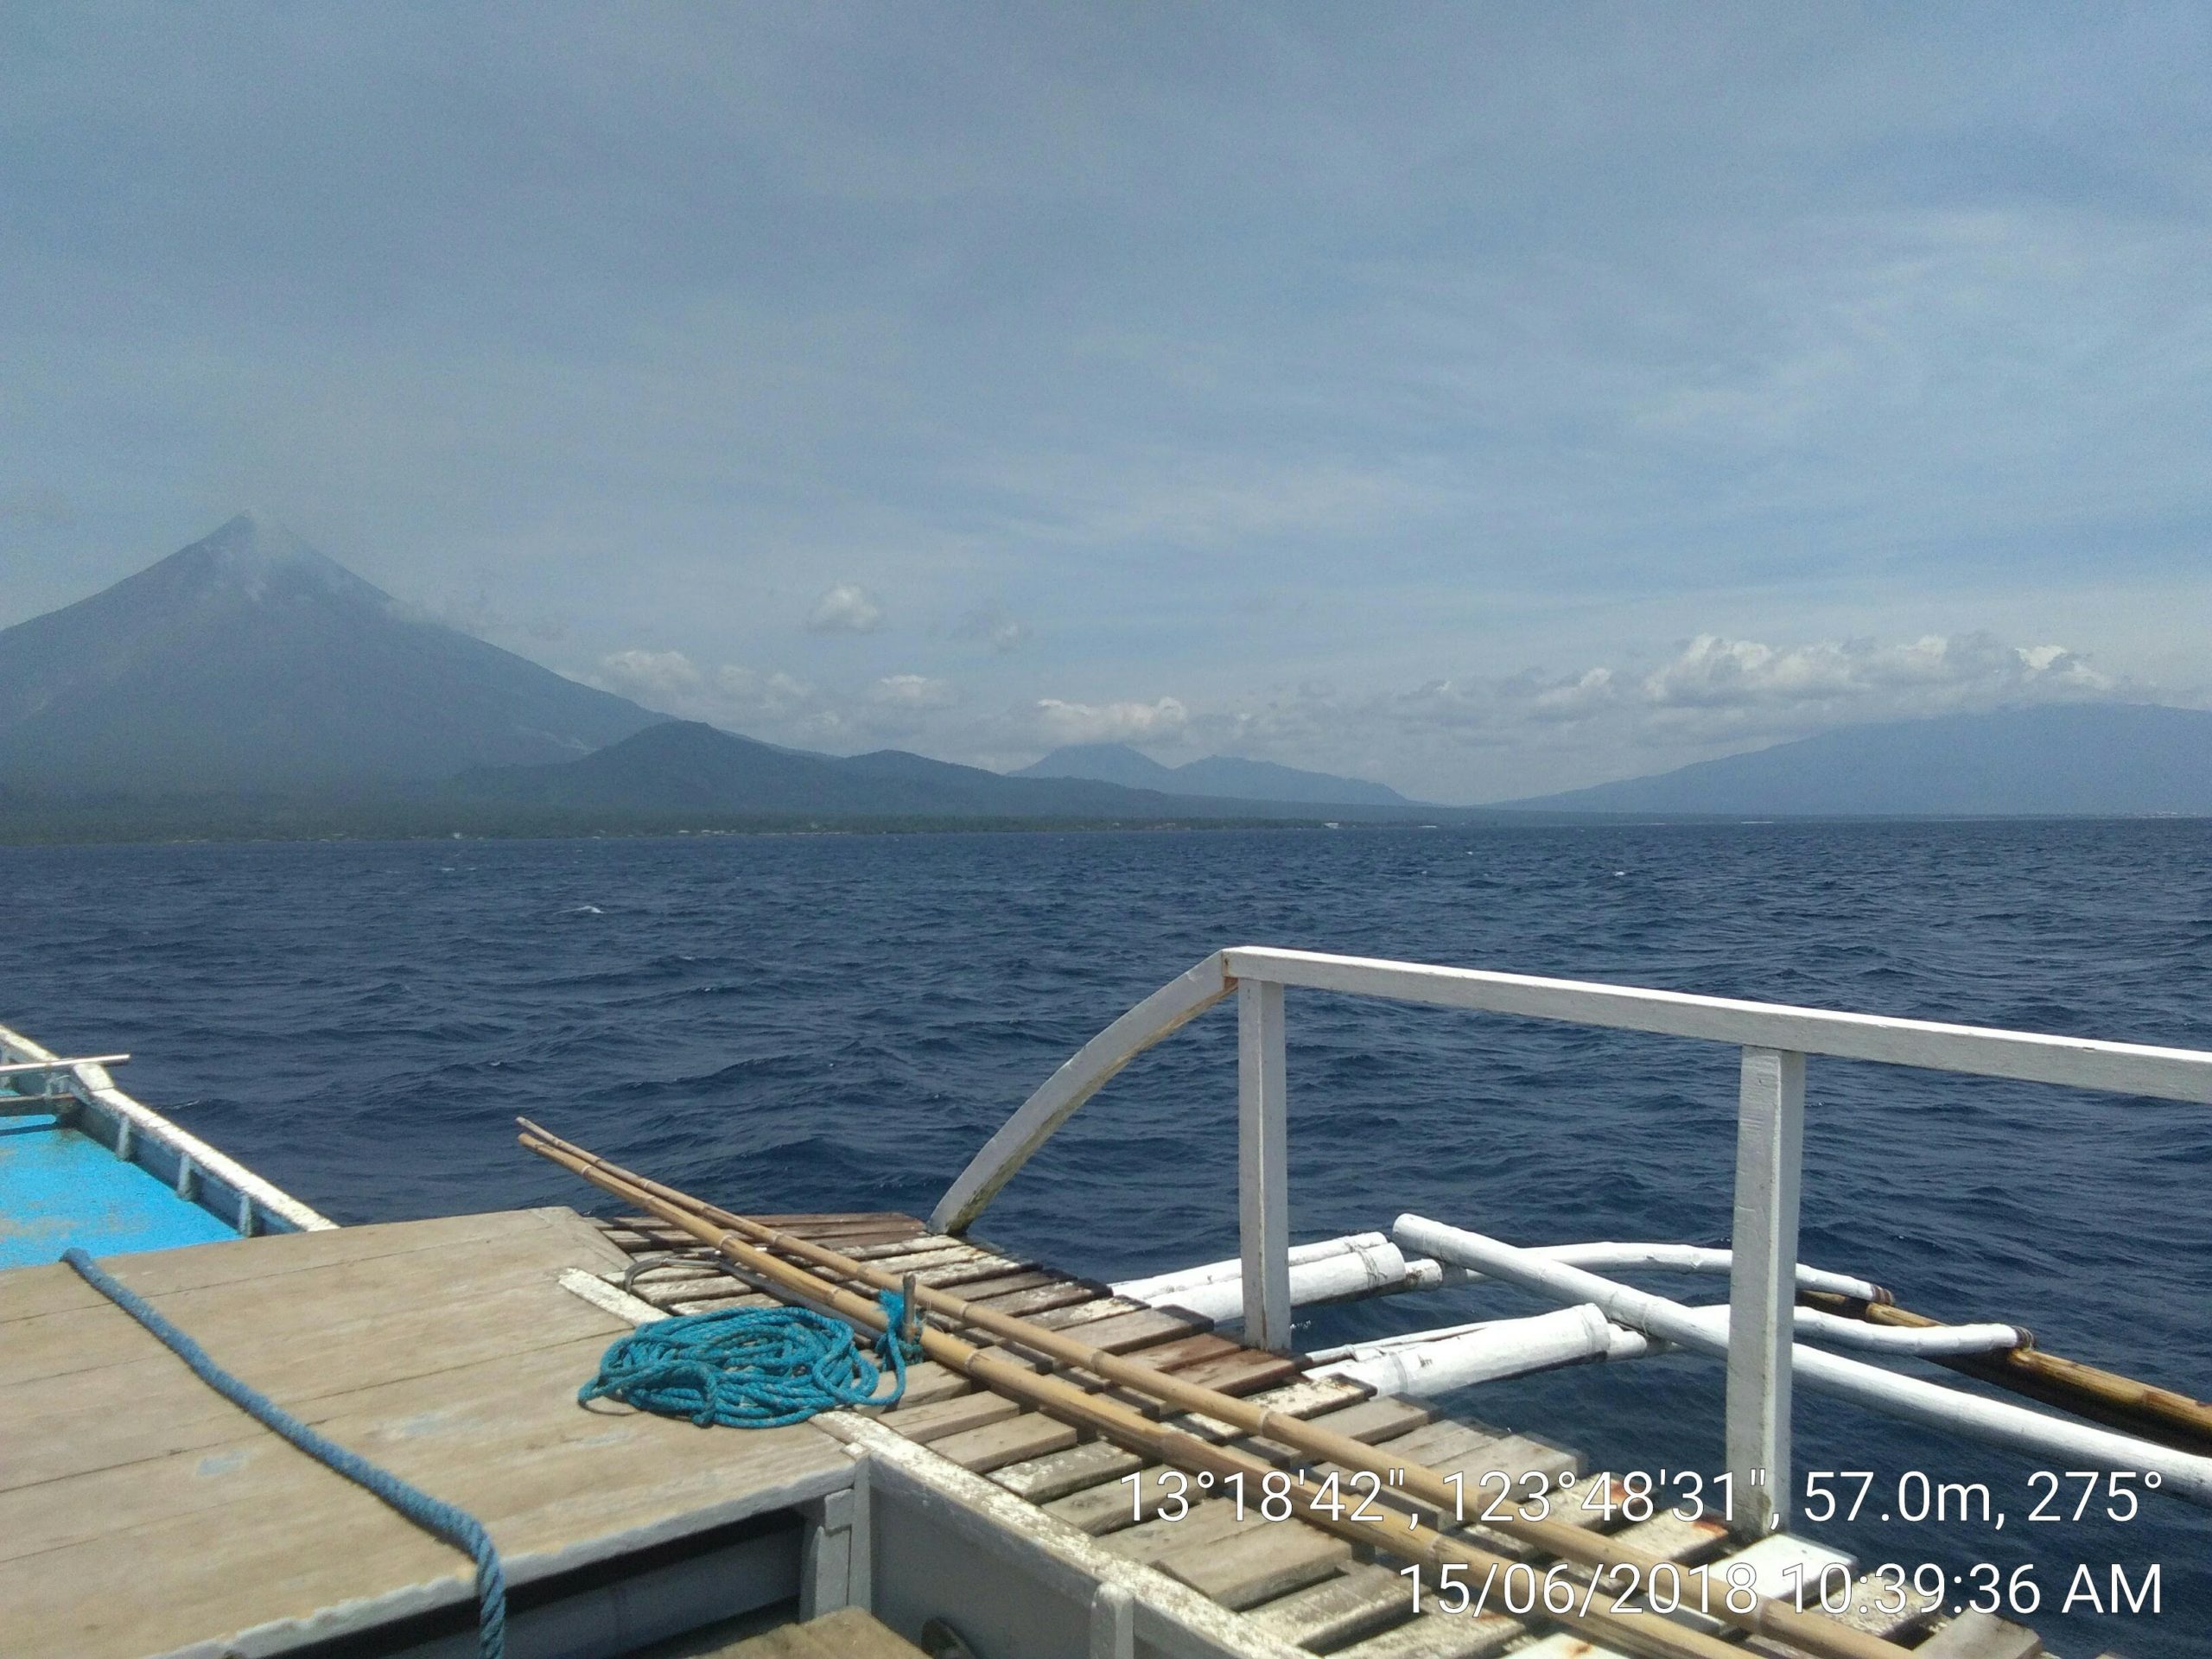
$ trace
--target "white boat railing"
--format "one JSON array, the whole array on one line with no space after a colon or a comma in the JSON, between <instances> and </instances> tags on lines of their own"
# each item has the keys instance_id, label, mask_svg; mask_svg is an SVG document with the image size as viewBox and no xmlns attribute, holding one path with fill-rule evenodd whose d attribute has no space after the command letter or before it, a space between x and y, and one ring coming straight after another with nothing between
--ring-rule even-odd
<instances>
[{"instance_id":1,"label":"white boat railing","mask_svg":"<svg viewBox=\"0 0 2212 1659\"><path fill-rule=\"evenodd\" d=\"M1807 1056L1833 1057L2199 1103L2212 1103L2212 1052L2024 1033L1584 982L1242 945L1211 954L1111 1023L1046 1081L977 1154L937 1205L931 1221L939 1230L961 1231L1074 1111L1137 1055L1233 993L1238 1006L1239 1235L1245 1339L1260 1347L1287 1350L1292 1332L1287 1154L1285 990L1291 987L1731 1044L1741 1049L1726 1353L1726 1459L1744 1521L1761 1531L1785 1522L1790 1479L1791 1373Z\"/></svg>"}]
</instances>

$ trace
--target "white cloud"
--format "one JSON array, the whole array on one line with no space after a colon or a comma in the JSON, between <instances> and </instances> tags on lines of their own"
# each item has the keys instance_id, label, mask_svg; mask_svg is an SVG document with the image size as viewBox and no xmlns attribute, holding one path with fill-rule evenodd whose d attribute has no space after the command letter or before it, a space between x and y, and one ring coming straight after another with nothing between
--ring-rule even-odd
<instances>
[{"instance_id":1,"label":"white cloud","mask_svg":"<svg viewBox=\"0 0 2212 1659\"><path fill-rule=\"evenodd\" d=\"M1176 698L1163 696L1152 702L1119 702L1095 704L1041 697L1029 707L1030 721L1039 736L1052 745L1172 738L1181 734L1191 719L1185 705Z\"/></svg>"},{"instance_id":2,"label":"white cloud","mask_svg":"<svg viewBox=\"0 0 2212 1659\"><path fill-rule=\"evenodd\" d=\"M2113 690L2114 682L2063 645L2012 646L1985 632L1951 636L1930 634L1909 642L1834 641L1783 647L1707 634L1697 636L1675 658L1644 677L1641 695L1652 706L1669 709L1841 708L1866 703L1894 703L1913 712L1929 713L2017 696L2096 696Z\"/></svg>"},{"instance_id":3,"label":"white cloud","mask_svg":"<svg viewBox=\"0 0 2212 1659\"><path fill-rule=\"evenodd\" d=\"M694 699L705 683L698 670L682 652L631 649L610 653L601 658L594 683L607 690L675 712L674 705Z\"/></svg>"},{"instance_id":4,"label":"white cloud","mask_svg":"<svg viewBox=\"0 0 2212 1659\"><path fill-rule=\"evenodd\" d=\"M884 613L880 601L857 584L845 582L835 585L820 596L804 624L809 631L822 633L844 632L864 633L874 632L882 623Z\"/></svg>"},{"instance_id":5,"label":"white cloud","mask_svg":"<svg viewBox=\"0 0 2212 1659\"><path fill-rule=\"evenodd\" d=\"M906 673L884 677L877 681L870 694L871 701L878 704L905 709L931 709L949 707L958 701L957 690L949 682L918 674Z\"/></svg>"},{"instance_id":6,"label":"white cloud","mask_svg":"<svg viewBox=\"0 0 2212 1659\"><path fill-rule=\"evenodd\" d=\"M813 686L780 671L766 671L726 664L717 670L714 679L720 707L738 720L778 720L816 710L820 699Z\"/></svg>"}]
</instances>

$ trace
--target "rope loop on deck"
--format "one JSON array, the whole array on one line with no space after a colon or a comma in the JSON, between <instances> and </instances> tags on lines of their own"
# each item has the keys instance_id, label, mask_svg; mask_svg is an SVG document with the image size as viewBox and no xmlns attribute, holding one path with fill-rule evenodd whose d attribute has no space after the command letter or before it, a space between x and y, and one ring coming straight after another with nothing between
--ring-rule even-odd
<instances>
[{"instance_id":1,"label":"rope loop on deck","mask_svg":"<svg viewBox=\"0 0 2212 1659\"><path fill-rule=\"evenodd\" d=\"M822 1412L848 1407L893 1405L904 1395L906 1364L920 1356L918 1344L900 1335L906 1312L902 1296L887 1290L878 1297L887 1323L873 1345L874 1361L860 1350L853 1326L810 1309L786 1306L748 1308L670 1318L641 1326L607 1349L597 1376L578 1391L580 1404L608 1397L656 1414L685 1417L702 1427L776 1427L803 1422ZM878 1399L876 1391L886 1370L895 1378L891 1392Z\"/></svg>"},{"instance_id":2,"label":"rope loop on deck","mask_svg":"<svg viewBox=\"0 0 2212 1659\"><path fill-rule=\"evenodd\" d=\"M143 1299L109 1274L81 1248L71 1248L60 1259L173 1351L210 1388L307 1454L371 1492L411 1522L467 1554L474 1560L479 1611L479 1648L482 1659L503 1659L506 1588L499 1557L484 1525L467 1511L435 1497L318 1433L257 1389L218 1365L194 1339Z\"/></svg>"}]
</instances>

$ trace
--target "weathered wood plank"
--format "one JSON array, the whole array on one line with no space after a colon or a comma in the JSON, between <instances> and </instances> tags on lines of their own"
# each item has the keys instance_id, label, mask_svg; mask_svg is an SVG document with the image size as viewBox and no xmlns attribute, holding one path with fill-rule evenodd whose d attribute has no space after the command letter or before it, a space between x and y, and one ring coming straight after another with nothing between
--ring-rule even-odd
<instances>
[{"instance_id":1,"label":"weathered wood plank","mask_svg":"<svg viewBox=\"0 0 2212 1659\"><path fill-rule=\"evenodd\" d=\"M1236 1610L1249 1607L1325 1578L1351 1560L1351 1548L1347 1542L1295 1520L1253 1522L1249 1522L1226 1538L1167 1550L1155 1559L1153 1565L1223 1605Z\"/></svg>"},{"instance_id":2,"label":"weathered wood plank","mask_svg":"<svg viewBox=\"0 0 2212 1659\"><path fill-rule=\"evenodd\" d=\"M1154 1309L1140 1307L1135 1310L1091 1321L1081 1322L1066 1333L1091 1347L1110 1354L1128 1353L1162 1340L1193 1332L1194 1325L1187 1317Z\"/></svg>"},{"instance_id":3,"label":"weathered wood plank","mask_svg":"<svg viewBox=\"0 0 2212 1659\"><path fill-rule=\"evenodd\" d=\"M1032 1411L1010 1419L945 1437L933 1443L932 1451L974 1473L987 1474L1008 1464L1034 1459L1075 1446L1078 1436L1073 1427Z\"/></svg>"},{"instance_id":4,"label":"weathered wood plank","mask_svg":"<svg viewBox=\"0 0 2212 1659\"><path fill-rule=\"evenodd\" d=\"M1335 1659L1486 1659L1526 1635L1526 1626L1510 1618L1488 1611L1480 1615L1445 1613L1426 1609L1421 1615L1382 1633L1338 1650ZM1605 1650L1586 1643L1578 1649L1578 1659L1604 1659Z\"/></svg>"},{"instance_id":5,"label":"weathered wood plank","mask_svg":"<svg viewBox=\"0 0 2212 1659\"><path fill-rule=\"evenodd\" d=\"M1242 1349L1234 1353L1198 1362L1184 1368L1179 1374L1182 1380L1234 1396L1241 1396L1297 1378L1303 1370L1296 1358Z\"/></svg>"},{"instance_id":6,"label":"weathered wood plank","mask_svg":"<svg viewBox=\"0 0 2212 1659\"><path fill-rule=\"evenodd\" d=\"M975 1391L930 1403L899 1408L884 1419L906 1438L925 1444L1016 1416L1023 1408L1011 1398L986 1391Z\"/></svg>"},{"instance_id":7,"label":"weathered wood plank","mask_svg":"<svg viewBox=\"0 0 2212 1659\"><path fill-rule=\"evenodd\" d=\"M1108 1481L1116 1481L1144 1466L1144 1459L1106 1440L1093 1440L1056 1453L1003 1466L990 1476L995 1483L1033 1503L1042 1504Z\"/></svg>"},{"instance_id":8,"label":"weathered wood plank","mask_svg":"<svg viewBox=\"0 0 2212 1659\"><path fill-rule=\"evenodd\" d=\"M1291 1644L1320 1649L1335 1649L1406 1619L1410 1609L1409 1583L1390 1567L1372 1563L1352 1564L1334 1576L1253 1609L1249 1615L1255 1624L1268 1635Z\"/></svg>"}]
</instances>

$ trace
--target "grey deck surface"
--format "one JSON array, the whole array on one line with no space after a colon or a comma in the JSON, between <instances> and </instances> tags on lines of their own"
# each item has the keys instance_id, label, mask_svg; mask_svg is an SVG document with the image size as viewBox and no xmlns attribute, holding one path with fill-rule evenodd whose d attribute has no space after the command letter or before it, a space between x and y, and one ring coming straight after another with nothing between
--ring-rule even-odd
<instances>
[{"instance_id":1,"label":"grey deck surface","mask_svg":"<svg viewBox=\"0 0 2212 1659\"><path fill-rule=\"evenodd\" d=\"M270 1236L108 1259L104 1265L196 1338L213 1357L331 1437L486 1522L513 1583L816 1496L850 1482L852 1465L836 1441L810 1426L734 1435L638 1414L582 1410L574 1398L609 1341L632 1327L560 1287L562 1270L619 1268L625 1255L569 1210L549 1209ZM167 1349L64 1265L0 1273L0 1650L121 1659L243 1637L333 1632L474 1597L469 1561L262 1427L201 1383Z\"/></svg>"}]
</instances>

